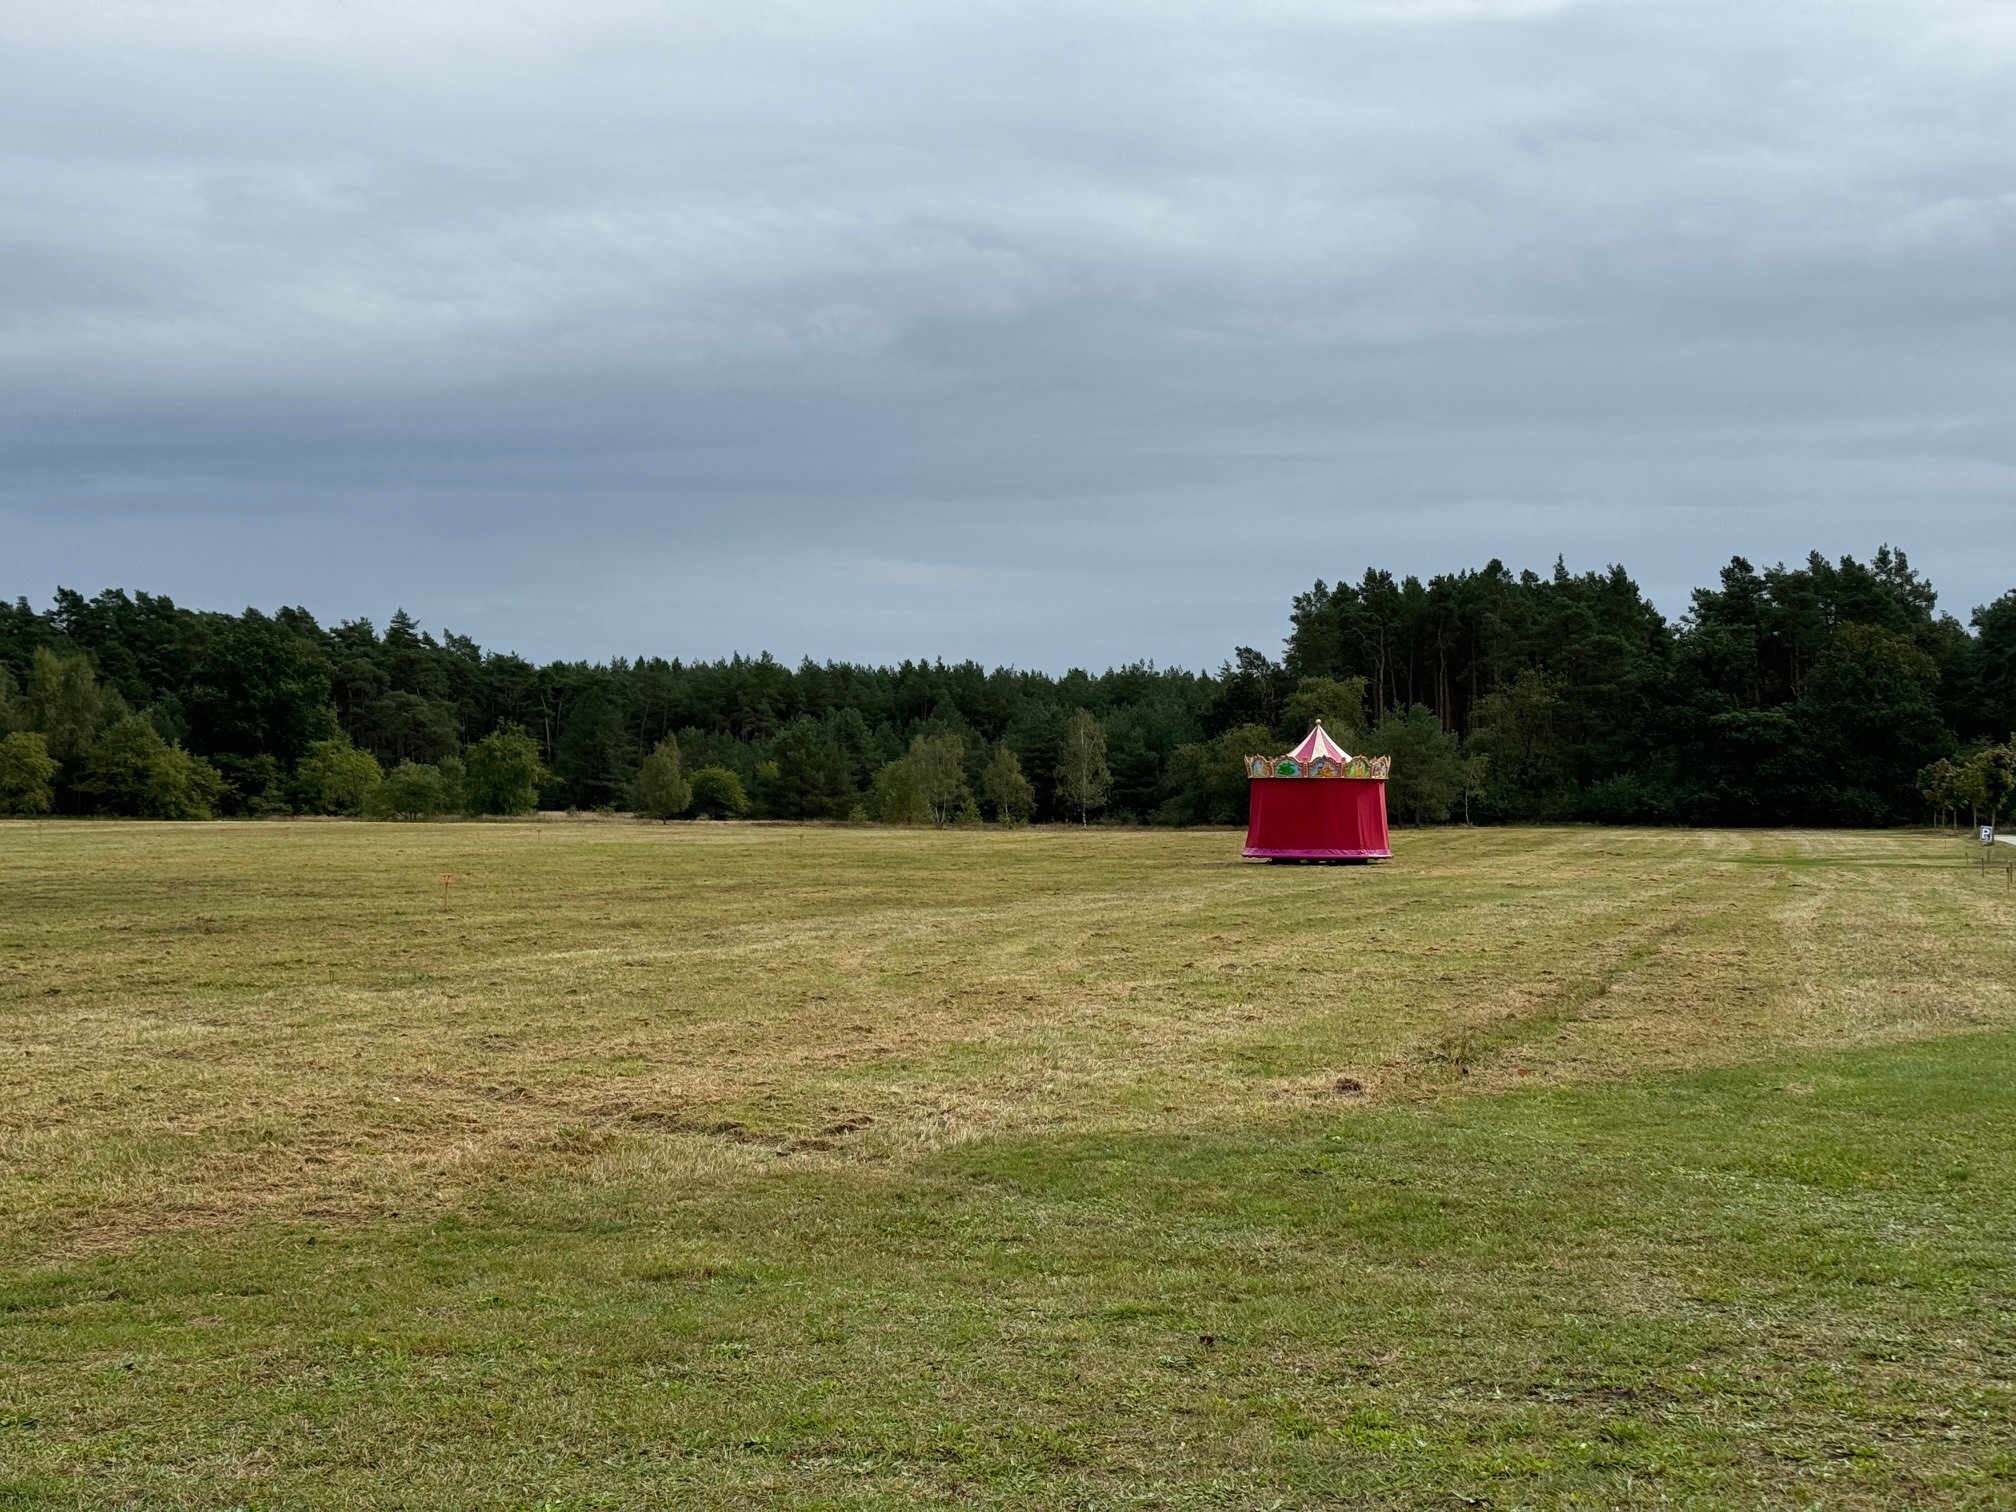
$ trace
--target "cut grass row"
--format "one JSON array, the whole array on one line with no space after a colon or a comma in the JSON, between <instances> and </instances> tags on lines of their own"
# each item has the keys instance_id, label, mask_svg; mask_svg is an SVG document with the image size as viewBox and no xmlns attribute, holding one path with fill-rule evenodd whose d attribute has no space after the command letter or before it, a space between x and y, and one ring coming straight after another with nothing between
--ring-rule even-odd
<instances>
[{"instance_id":1,"label":"cut grass row","mask_svg":"<svg viewBox=\"0 0 2016 1512\"><path fill-rule=\"evenodd\" d=\"M1221 833L923 833L746 827L222 825L44 824L0 832L0 1506L1314 1506L1473 1499L1498 1505L2003 1505L2016 1498L2011 1422L2016 910L1945 842L1914 835L1515 831L1403 835L1399 862L1373 870L1242 868Z\"/></svg>"},{"instance_id":2,"label":"cut grass row","mask_svg":"<svg viewBox=\"0 0 2016 1512\"><path fill-rule=\"evenodd\" d=\"M256 1224L13 1273L0 1290L0 1420L14 1505L537 1507L1018 1505L1267 1507L1351 1504L2001 1506L2016 1494L2016 1037L1998 1033L1751 1068L1186 1132L977 1140L902 1168L783 1170L761 1181L652 1171L492 1185L452 1211L358 1224Z\"/></svg>"},{"instance_id":3,"label":"cut grass row","mask_svg":"<svg viewBox=\"0 0 2016 1512\"><path fill-rule=\"evenodd\" d=\"M2013 908L1934 841L1896 836L1497 831L1408 835L1394 866L1346 870L1240 866L1226 834L1024 832L1020 835L720 827L14 824L0 846L0 1068L16 1091L0 1118L0 1243L90 1246L165 1227L236 1223L251 1215L374 1214L443 1200L494 1173L533 1170L553 1146L737 1126L747 1145L688 1139L682 1157L705 1167L782 1149L898 1158L987 1132L1177 1128L1322 1104L1346 1076L1382 1098L1531 1079L1570 1081L2012 1021Z\"/></svg>"}]
</instances>

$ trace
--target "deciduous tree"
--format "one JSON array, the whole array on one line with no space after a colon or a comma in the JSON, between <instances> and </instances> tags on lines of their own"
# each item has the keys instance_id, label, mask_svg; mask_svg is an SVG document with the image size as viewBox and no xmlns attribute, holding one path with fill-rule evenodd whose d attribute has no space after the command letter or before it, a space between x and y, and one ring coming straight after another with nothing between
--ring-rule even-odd
<instances>
[{"instance_id":1,"label":"deciduous tree","mask_svg":"<svg viewBox=\"0 0 2016 1512\"><path fill-rule=\"evenodd\" d=\"M1244 825L1248 820L1250 791L1246 757L1279 755L1279 742L1271 727L1245 724L1208 741L1183 745L1171 757L1166 780L1167 796L1155 815L1157 823L1180 824Z\"/></svg>"},{"instance_id":2,"label":"deciduous tree","mask_svg":"<svg viewBox=\"0 0 2016 1512\"><path fill-rule=\"evenodd\" d=\"M374 818L410 821L426 820L452 811L452 796L439 768L432 764L401 762L369 793L366 810Z\"/></svg>"},{"instance_id":3,"label":"deciduous tree","mask_svg":"<svg viewBox=\"0 0 2016 1512\"><path fill-rule=\"evenodd\" d=\"M1385 788L1389 809L1405 823L1445 822L1455 802L1463 795L1467 775L1458 740L1425 705L1416 704L1403 715L1391 713L1367 738L1367 752L1391 757L1391 772Z\"/></svg>"},{"instance_id":4,"label":"deciduous tree","mask_svg":"<svg viewBox=\"0 0 2016 1512\"><path fill-rule=\"evenodd\" d=\"M982 793L990 805L997 821L1012 825L1024 824L1034 811L1036 799L1034 789L1025 776L1013 751L1004 745L998 747L982 776Z\"/></svg>"},{"instance_id":5,"label":"deciduous tree","mask_svg":"<svg viewBox=\"0 0 2016 1512\"><path fill-rule=\"evenodd\" d=\"M1077 812L1082 824L1088 823L1090 811L1103 807L1112 785L1112 777L1105 760L1107 743L1104 728L1087 710L1080 708L1072 716L1067 726L1056 772L1057 789L1061 801Z\"/></svg>"},{"instance_id":6,"label":"deciduous tree","mask_svg":"<svg viewBox=\"0 0 2016 1512\"><path fill-rule=\"evenodd\" d=\"M368 752L357 749L346 735L340 735L310 744L296 771L296 784L302 808L311 814L356 815L363 812L371 792L384 778L378 761Z\"/></svg>"},{"instance_id":7,"label":"deciduous tree","mask_svg":"<svg viewBox=\"0 0 2016 1512\"><path fill-rule=\"evenodd\" d=\"M918 790L929 809L933 823L941 825L951 822L963 801L969 797L964 765L964 745L958 734L948 732L932 735L919 735L913 741L906 759L912 768Z\"/></svg>"},{"instance_id":8,"label":"deciduous tree","mask_svg":"<svg viewBox=\"0 0 2016 1512\"><path fill-rule=\"evenodd\" d=\"M521 815L535 810L540 786L545 775L536 744L517 723L506 722L469 748L464 759L464 801L470 813L489 815Z\"/></svg>"},{"instance_id":9,"label":"deciduous tree","mask_svg":"<svg viewBox=\"0 0 2016 1512\"><path fill-rule=\"evenodd\" d=\"M1990 824L1999 824L2001 813L2016 793L2016 735L2009 743L1981 748L1968 755L1960 764L1956 787L1974 809L1976 822L1985 813Z\"/></svg>"},{"instance_id":10,"label":"deciduous tree","mask_svg":"<svg viewBox=\"0 0 2016 1512\"><path fill-rule=\"evenodd\" d=\"M680 749L676 737L669 734L660 740L642 764L633 785L633 802L636 812L661 822L668 821L685 812L692 801L692 787L683 775Z\"/></svg>"},{"instance_id":11,"label":"deciduous tree","mask_svg":"<svg viewBox=\"0 0 2016 1512\"><path fill-rule=\"evenodd\" d=\"M715 819L738 818L747 813L750 806L745 787L736 773L724 767L710 766L695 772L691 780L691 808L693 813Z\"/></svg>"},{"instance_id":12,"label":"deciduous tree","mask_svg":"<svg viewBox=\"0 0 2016 1512\"><path fill-rule=\"evenodd\" d=\"M43 734L50 755L60 762L80 758L120 712L116 698L100 688L89 662L80 655L61 656L47 647L38 647L33 654L32 673L17 715L26 729Z\"/></svg>"},{"instance_id":13,"label":"deciduous tree","mask_svg":"<svg viewBox=\"0 0 2016 1512\"><path fill-rule=\"evenodd\" d=\"M1563 732L1565 693L1562 678L1527 667L1474 705L1471 750L1487 758L1482 793L1499 817L1527 819L1558 818L1573 812L1576 790ZM1401 739L1425 738L1425 726L1420 733L1410 731ZM1450 802L1463 793L1461 776ZM1403 723L1413 722L1416 710L1409 709ZM1441 777L1438 765L1435 782L1438 793ZM1439 744L1433 761L1441 761ZM1435 807L1431 799L1422 813Z\"/></svg>"},{"instance_id":14,"label":"deciduous tree","mask_svg":"<svg viewBox=\"0 0 2016 1512\"><path fill-rule=\"evenodd\" d=\"M51 811L54 801L53 782L59 765L49 754L45 737L37 732L17 731L0 738L0 813L15 815L45 814Z\"/></svg>"},{"instance_id":15,"label":"deciduous tree","mask_svg":"<svg viewBox=\"0 0 2016 1512\"><path fill-rule=\"evenodd\" d=\"M1280 734L1288 743L1299 741L1318 721L1335 742L1355 753L1366 732L1365 704L1367 679L1361 676L1342 677L1303 677L1286 703Z\"/></svg>"},{"instance_id":16,"label":"deciduous tree","mask_svg":"<svg viewBox=\"0 0 2016 1512\"><path fill-rule=\"evenodd\" d=\"M871 816L884 824L919 825L932 822L933 816L931 806L922 789L914 764L906 757L887 762L877 773L870 796Z\"/></svg>"},{"instance_id":17,"label":"deciduous tree","mask_svg":"<svg viewBox=\"0 0 2016 1512\"><path fill-rule=\"evenodd\" d=\"M164 740L148 718L129 714L101 736L81 758L81 771L75 786L80 796L97 811L134 817L180 820L209 819L224 792L224 782L212 766Z\"/></svg>"}]
</instances>

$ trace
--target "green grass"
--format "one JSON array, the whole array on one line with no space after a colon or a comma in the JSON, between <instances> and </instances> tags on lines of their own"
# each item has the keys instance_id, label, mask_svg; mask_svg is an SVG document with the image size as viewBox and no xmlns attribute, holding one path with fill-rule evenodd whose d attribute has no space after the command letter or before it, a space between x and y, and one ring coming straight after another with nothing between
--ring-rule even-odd
<instances>
[{"instance_id":1,"label":"green grass","mask_svg":"<svg viewBox=\"0 0 2016 1512\"><path fill-rule=\"evenodd\" d=\"M1223 835L902 834L747 828L42 825L0 828L7 1107L0 1305L0 1507L1312 1506L2002 1506L2016 1503L2016 1024L2008 1006L2011 904L1945 842L1914 836L1525 831L1405 835L1390 869L1239 868ZM438 872L466 890L442 913Z\"/></svg>"}]
</instances>

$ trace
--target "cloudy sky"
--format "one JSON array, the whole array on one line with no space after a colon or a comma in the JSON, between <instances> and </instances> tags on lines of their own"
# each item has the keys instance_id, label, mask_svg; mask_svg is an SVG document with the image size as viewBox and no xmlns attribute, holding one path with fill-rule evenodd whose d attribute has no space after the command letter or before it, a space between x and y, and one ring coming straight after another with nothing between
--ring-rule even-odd
<instances>
[{"instance_id":1,"label":"cloudy sky","mask_svg":"<svg viewBox=\"0 0 2016 1512\"><path fill-rule=\"evenodd\" d=\"M1999 0L1088 0L1066 3L710 0L10 0L0 39L0 594L142 586L206 608L303 602L328 621L395 609L538 657L772 649L788 657L971 656L1026 665L1215 664L1237 643L1278 644L1291 592L1377 564L1425 574L1502 558L1515 566L1626 564L1669 613L1732 552L1763 561L1902 545L1959 614L2016 584L2016 7Z\"/></svg>"}]
</instances>

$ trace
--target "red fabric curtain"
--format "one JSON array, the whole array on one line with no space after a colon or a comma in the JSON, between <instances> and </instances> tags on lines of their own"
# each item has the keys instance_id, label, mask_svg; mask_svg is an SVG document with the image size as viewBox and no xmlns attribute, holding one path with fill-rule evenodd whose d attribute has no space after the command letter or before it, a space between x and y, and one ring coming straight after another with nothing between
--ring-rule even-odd
<instances>
[{"instance_id":1,"label":"red fabric curtain","mask_svg":"<svg viewBox=\"0 0 2016 1512\"><path fill-rule=\"evenodd\" d=\"M1362 859L1391 857L1382 781L1338 778L1250 778L1250 816L1245 856L1291 859Z\"/></svg>"}]
</instances>

